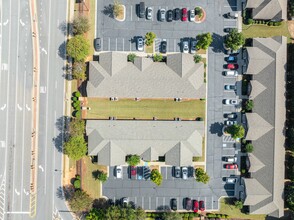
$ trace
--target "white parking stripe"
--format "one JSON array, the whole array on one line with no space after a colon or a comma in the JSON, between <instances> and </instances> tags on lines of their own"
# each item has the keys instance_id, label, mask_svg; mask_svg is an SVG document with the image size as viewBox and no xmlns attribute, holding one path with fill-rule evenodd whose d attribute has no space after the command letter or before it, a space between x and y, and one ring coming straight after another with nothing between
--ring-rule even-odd
<instances>
[{"instance_id":1,"label":"white parking stripe","mask_svg":"<svg viewBox=\"0 0 294 220\"><path fill-rule=\"evenodd\" d=\"M101 38L101 44L102 52L104 48L103 47L103 38Z\"/></svg>"},{"instance_id":2,"label":"white parking stripe","mask_svg":"<svg viewBox=\"0 0 294 220\"><path fill-rule=\"evenodd\" d=\"M163 197L163 207L165 204L165 197Z\"/></svg>"},{"instance_id":3,"label":"white parking stripe","mask_svg":"<svg viewBox=\"0 0 294 220\"><path fill-rule=\"evenodd\" d=\"M158 197L156 197L156 207L158 207Z\"/></svg>"},{"instance_id":4,"label":"white parking stripe","mask_svg":"<svg viewBox=\"0 0 294 220\"><path fill-rule=\"evenodd\" d=\"M116 39L116 52L117 50L117 37Z\"/></svg>"},{"instance_id":5,"label":"white parking stripe","mask_svg":"<svg viewBox=\"0 0 294 220\"><path fill-rule=\"evenodd\" d=\"M124 50L124 37L123 39L123 52Z\"/></svg>"},{"instance_id":6,"label":"white parking stripe","mask_svg":"<svg viewBox=\"0 0 294 220\"><path fill-rule=\"evenodd\" d=\"M135 204L137 204L137 197L135 197Z\"/></svg>"},{"instance_id":7,"label":"white parking stripe","mask_svg":"<svg viewBox=\"0 0 294 220\"><path fill-rule=\"evenodd\" d=\"M213 204L214 206L213 202L214 203L213 199L214 200L212 196L212 209L214 209ZM205 198L205 205L206 203L206 196Z\"/></svg>"},{"instance_id":8,"label":"white parking stripe","mask_svg":"<svg viewBox=\"0 0 294 220\"><path fill-rule=\"evenodd\" d=\"M167 167L165 168L166 172L166 178L164 179L167 179Z\"/></svg>"},{"instance_id":9,"label":"white parking stripe","mask_svg":"<svg viewBox=\"0 0 294 220\"><path fill-rule=\"evenodd\" d=\"M149 197L149 209L151 209L151 197Z\"/></svg>"},{"instance_id":10,"label":"white parking stripe","mask_svg":"<svg viewBox=\"0 0 294 220\"><path fill-rule=\"evenodd\" d=\"M131 22L132 20L132 4L131 6Z\"/></svg>"},{"instance_id":11,"label":"white parking stripe","mask_svg":"<svg viewBox=\"0 0 294 220\"><path fill-rule=\"evenodd\" d=\"M238 7L236 6L224 5L226 6L223 7L227 7L236 8Z\"/></svg>"},{"instance_id":12,"label":"white parking stripe","mask_svg":"<svg viewBox=\"0 0 294 220\"><path fill-rule=\"evenodd\" d=\"M110 38L108 38L108 49L110 52Z\"/></svg>"},{"instance_id":13,"label":"white parking stripe","mask_svg":"<svg viewBox=\"0 0 294 220\"><path fill-rule=\"evenodd\" d=\"M130 51L132 51L131 48L131 40L130 43Z\"/></svg>"},{"instance_id":14,"label":"white parking stripe","mask_svg":"<svg viewBox=\"0 0 294 220\"><path fill-rule=\"evenodd\" d=\"M176 39L174 39L174 52L176 52Z\"/></svg>"},{"instance_id":15,"label":"white parking stripe","mask_svg":"<svg viewBox=\"0 0 294 220\"><path fill-rule=\"evenodd\" d=\"M144 197L141 198L141 203L142 205L141 206L143 210L144 208Z\"/></svg>"}]
</instances>

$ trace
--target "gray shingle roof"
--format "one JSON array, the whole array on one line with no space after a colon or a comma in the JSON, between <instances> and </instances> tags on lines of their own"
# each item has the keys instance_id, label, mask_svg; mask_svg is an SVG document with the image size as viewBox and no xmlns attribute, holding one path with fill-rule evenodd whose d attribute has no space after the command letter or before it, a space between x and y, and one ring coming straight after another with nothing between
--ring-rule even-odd
<instances>
[{"instance_id":1,"label":"gray shingle roof","mask_svg":"<svg viewBox=\"0 0 294 220\"><path fill-rule=\"evenodd\" d=\"M287 0L247 0L246 8L252 8L253 10L253 18L255 19L274 20L286 20L287 18Z\"/></svg>"},{"instance_id":2,"label":"gray shingle roof","mask_svg":"<svg viewBox=\"0 0 294 220\"><path fill-rule=\"evenodd\" d=\"M287 40L286 37L275 37L271 38L257 38L253 39L253 47L256 47L263 51L263 53L256 49L248 48L248 55L250 57L249 65L256 63L257 67L255 72L252 66L253 80L259 83L253 83L253 86L259 84L265 87L258 91L253 98L254 102L253 113L247 113L248 128L247 139L252 141L254 148L253 154L255 161L259 161L258 169L251 173L251 177L257 181L253 184L250 182L245 182L247 195L252 195L252 201L256 192L256 199L258 202L254 204L248 202L251 198L247 201L250 205L250 213L255 214L268 214L274 217L279 217L283 216L284 212L283 189L284 191L284 159L285 151L284 146L285 138L283 132L286 112L285 109L285 84ZM259 184L270 193L270 196L261 195L252 185ZM263 63L261 69L258 65L258 60L265 60L258 58L258 54L267 60ZM256 57L256 62L253 61ZM265 166L260 166L262 164Z\"/></svg>"},{"instance_id":3,"label":"gray shingle roof","mask_svg":"<svg viewBox=\"0 0 294 220\"><path fill-rule=\"evenodd\" d=\"M192 54L182 54L182 53L167 55L167 63L163 62L154 62L149 58L136 58L134 64L131 62L127 62L127 54L116 52L107 52L99 55L99 61L93 61L89 63L89 80L87 84L87 97L99 97L144 98L205 98L204 67L203 63L194 64Z\"/></svg>"},{"instance_id":4,"label":"gray shingle roof","mask_svg":"<svg viewBox=\"0 0 294 220\"><path fill-rule=\"evenodd\" d=\"M192 156L202 156L202 141L204 133L204 123L199 121L130 121L108 120L88 120L86 124L86 129L88 137L88 154L92 156L98 155L98 163L106 165L119 165L125 163L125 156L129 154L136 154L140 155L142 159L147 161L158 160L158 156L165 156L167 164L180 166L192 164Z\"/></svg>"},{"instance_id":5,"label":"gray shingle roof","mask_svg":"<svg viewBox=\"0 0 294 220\"><path fill-rule=\"evenodd\" d=\"M254 154L251 153L247 156L249 156L250 165L249 172L256 172L261 169L265 166Z\"/></svg>"},{"instance_id":6,"label":"gray shingle roof","mask_svg":"<svg viewBox=\"0 0 294 220\"><path fill-rule=\"evenodd\" d=\"M245 178L244 180L246 188L246 197L244 203L244 205L251 205L249 206L255 205L271 196L271 193L261 184L255 179Z\"/></svg>"}]
</instances>

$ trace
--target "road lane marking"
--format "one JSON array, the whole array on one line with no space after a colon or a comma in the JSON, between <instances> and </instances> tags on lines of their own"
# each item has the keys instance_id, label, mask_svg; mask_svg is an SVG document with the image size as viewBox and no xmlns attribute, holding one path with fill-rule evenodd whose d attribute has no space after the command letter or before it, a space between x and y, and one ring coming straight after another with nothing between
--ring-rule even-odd
<instances>
[{"instance_id":1,"label":"road lane marking","mask_svg":"<svg viewBox=\"0 0 294 220\"><path fill-rule=\"evenodd\" d=\"M43 48L40 50L45 53L47 56L47 51Z\"/></svg>"},{"instance_id":2,"label":"road lane marking","mask_svg":"<svg viewBox=\"0 0 294 220\"><path fill-rule=\"evenodd\" d=\"M23 191L25 195L29 195L29 192L24 189L23 190Z\"/></svg>"},{"instance_id":3,"label":"road lane marking","mask_svg":"<svg viewBox=\"0 0 294 220\"><path fill-rule=\"evenodd\" d=\"M2 24L5 26L8 24L9 20L8 19Z\"/></svg>"},{"instance_id":4,"label":"road lane marking","mask_svg":"<svg viewBox=\"0 0 294 220\"><path fill-rule=\"evenodd\" d=\"M6 107L6 104L4 104L1 108L2 112Z\"/></svg>"},{"instance_id":5,"label":"road lane marking","mask_svg":"<svg viewBox=\"0 0 294 220\"><path fill-rule=\"evenodd\" d=\"M25 26L25 24L20 18L19 20L20 24L23 26Z\"/></svg>"},{"instance_id":6,"label":"road lane marking","mask_svg":"<svg viewBox=\"0 0 294 220\"><path fill-rule=\"evenodd\" d=\"M29 111L31 111L31 108L27 106L29 105L26 104L26 109Z\"/></svg>"},{"instance_id":7,"label":"road lane marking","mask_svg":"<svg viewBox=\"0 0 294 220\"><path fill-rule=\"evenodd\" d=\"M44 172L44 168L40 165L37 167L43 172Z\"/></svg>"},{"instance_id":8,"label":"road lane marking","mask_svg":"<svg viewBox=\"0 0 294 220\"><path fill-rule=\"evenodd\" d=\"M22 111L22 107L18 104L17 105L18 109L21 111Z\"/></svg>"},{"instance_id":9,"label":"road lane marking","mask_svg":"<svg viewBox=\"0 0 294 220\"><path fill-rule=\"evenodd\" d=\"M20 194L21 193L16 190L18 189L15 189L15 193L19 196Z\"/></svg>"},{"instance_id":10,"label":"road lane marking","mask_svg":"<svg viewBox=\"0 0 294 220\"><path fill-rule=\"evenodd\" d=\"M132 4L131 6L131 22L132 20Z\"/></svg>"}]
</instances>

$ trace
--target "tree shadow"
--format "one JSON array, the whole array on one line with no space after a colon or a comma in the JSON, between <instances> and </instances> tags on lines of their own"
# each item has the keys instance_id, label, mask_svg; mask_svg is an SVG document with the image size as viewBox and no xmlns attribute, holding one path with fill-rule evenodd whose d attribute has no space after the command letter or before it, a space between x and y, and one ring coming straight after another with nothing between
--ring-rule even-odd
<instances>
[{"instance_id":1,"label":"tree shadow","mask_svg":"<svg viewBox=\"0 0 294 220\"><path fill-rule=\"evenodd\" d=\"M60 23L58 27L58 28L65 37L68 33L71 35L72 35L73 24L72 23L68 23L65 21L64 21Z\"/></svg>"},{"instance_id":2,"label":"tree shadow","mask_svg":"<svg viewBox=\"0 0 294 220\"><path fill-rule=\"evenodd\" d=\"M104 6L104 9L102 10L103 14L109 16L110 18L114 18L113 8L114 6L110 4L108 6Z\"/></svg>"},{"instance_id":3,"label":"tree shadow","mask_svg":"<svg viewBox=\"0 0 294 220\"><path fill-rule=\"evenodd\" d=\"M56 194L59 199L68 201L69 200L71 199L73 195L75 190L73 186L71 185L68 185L64 186L59 186L57 189Z\"/></svg>"},{"instance_id":4,"label":"tree shadow","mask_svg":"<svg viewBox=\"0 0 294 220\"><path fill-rule=\"evenodd\" d=\"M66 58L66 41L65 41L59 46L58 51L58 55L64 60L66 60L67 56Z\"/></svg>"},{"instance_id":5,"label":"tree shadow","mask_svg":"<svg viewBox=\"0 0 294 220\"><path fill-rule=\"evenodd\" d=\"M96 170L92 172L92 176L95 180L99 180L98 179L101 173L103 173L103 172L99 170Z\"/></svg>"},{"instance_id":6,"label":"tree shadow","mask_svg":"<svg viewBox=\"0 0 294 220\"><path fill-rule=\"evenodd\" d=\"M209 130L211 134L216 134L220 137L221 137L223 133L222 130L224 125L223 123L215 122L215 123L210 125L210 130Z\"/></svg>"},{"instance_id":7,"label":"tree shadow","mask_svg":"<svg viewBox=\"0 0 294 220\"><path fill-rule=\"evenodd\" d=\"M69 139L69 134L67 124L69 124L70 120L70 117L66 116L61 116L63 117L58 118L55 124L56 127L60 133L54 138L53 137L52 141L54 145L58 151L59 152L63 152L63 143Z\"/></svg>"},{"instance_id":8,"label":"tree shadow","mask_svg":"<svg viewBox=\"0 0 294 220\"><path fill-rule=\"evenodd\" d=\"M212 36L213 40L210 46L211 46L213 51L216 53L222 53L224 49L223 46L223 36L219 35L220 34L213 33Z\"/></svg>"},{"instance_id":9,"label":"tree shadow","mask_svg":"<svg viewBox=\"0 0 294 220\"><path fill-rule=\"evenodd\" d=\"M93 208L100 209L107 209L110 205L108 201L104 198L98 198L100 199L95 199L93 202Z\"/></svg>"}]
</instances>

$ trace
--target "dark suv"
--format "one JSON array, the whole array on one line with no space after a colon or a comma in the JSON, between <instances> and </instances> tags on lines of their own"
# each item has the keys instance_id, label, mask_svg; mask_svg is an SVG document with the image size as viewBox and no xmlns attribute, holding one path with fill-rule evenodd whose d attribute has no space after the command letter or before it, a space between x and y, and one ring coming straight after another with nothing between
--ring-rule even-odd
<instances>
[{"instance_id":1,"label":"dark suv","mask_svg":"<svg viewBox=\"0 0 294 220\"><path fill-rule=\"evenodd\" d=\"M179 20L181 16L181 13L179 8L175 8L177 9L174 9L174 20Z\"/></svg>"},{"instance_id":2,"label":"dark suv","mask_svg":"<svg viewBox=\"0 0 294 220\"><path fill-rule=\"evenodd\" d=\"M191 198L187 198L189 197L185 198L185 209L189 211L190 210L192 209L192 202Z\"/></svg>"},{"instance_id":3,"label":"dark suv","mask_svg":"<svg viewBox=\"0 0 294 220\"><path fill-rule=\"evenodd\" d=\"M171 209L174 211L178 210L177 209L177 201L174 197L172 200L171 198Z\"/></svg>"}]
</instances>

